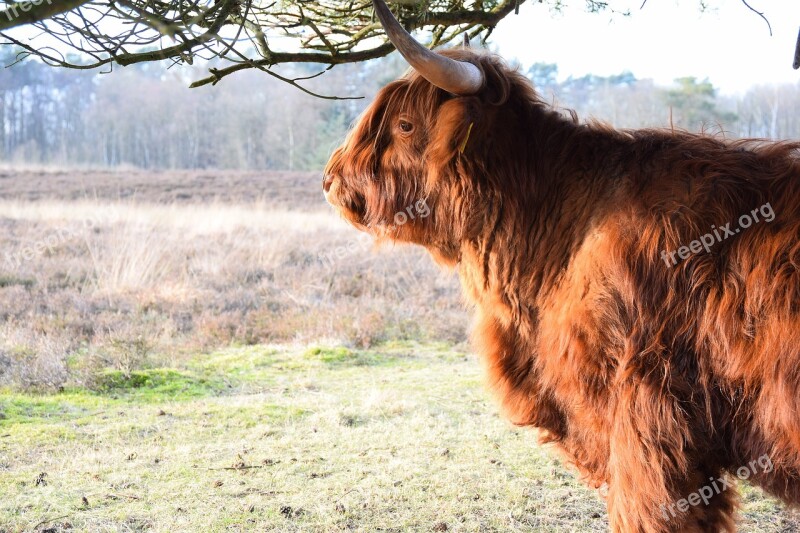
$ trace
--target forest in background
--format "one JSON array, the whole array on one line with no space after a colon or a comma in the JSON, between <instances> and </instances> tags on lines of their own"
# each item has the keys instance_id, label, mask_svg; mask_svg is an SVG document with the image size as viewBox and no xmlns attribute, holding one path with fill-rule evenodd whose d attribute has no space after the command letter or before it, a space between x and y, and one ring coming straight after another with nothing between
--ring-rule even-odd
<instances>
[{"instance_id":1,"label":"forest in background","mask_svg":"<svg viewBox=\"0 0 800 533\"><path fill-rule=\"evenodd\" d=\"M359 100L327 100L314 97L256 71L237 74L216 86L190 90L187 86L198 71L186 68L164 69L159 65L132 66L106 74L50 68L35 61L24 61L0 72L0 161L18 164L72 165L106 167L129 166L148 169L214 169L321 170L333 148L342 140L348 128L379 88L402 73L406 65L394 55L381 60L338 67L306 83L313 90L328 95L365 97ZM557 65L536 64L520 68L535 84L543 98L557 106L576 110L582 121L592 117L626 128L671 126L696 131L723 132L726 136L783 139L800 139L800 85L755 86L743 95L721 96L709 81L688 77L678 79L666 88L627 73L607 77L591 75L559 81ZM281 68L283 75L294 77L313 75L321 70L316 64ZM14 63L15 51L9 50L0 55L2 65Z\"/></svg>"}]
</instances>

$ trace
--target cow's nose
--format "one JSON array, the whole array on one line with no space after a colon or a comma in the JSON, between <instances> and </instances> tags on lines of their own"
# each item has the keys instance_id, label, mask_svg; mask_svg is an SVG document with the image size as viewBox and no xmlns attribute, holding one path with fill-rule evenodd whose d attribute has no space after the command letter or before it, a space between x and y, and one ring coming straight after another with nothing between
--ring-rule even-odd
<instances>
[{"instance_id":1,"label":"cow's nose","mask_svg":"<svg viewBox=\"0 0 800 533\"><path fill-rule=\"evenodd\" d=\"M327 175L323 177L323 189L325 193L329 192L331 186L333 182L333 176Z\"/></svg>"}]
</instances>

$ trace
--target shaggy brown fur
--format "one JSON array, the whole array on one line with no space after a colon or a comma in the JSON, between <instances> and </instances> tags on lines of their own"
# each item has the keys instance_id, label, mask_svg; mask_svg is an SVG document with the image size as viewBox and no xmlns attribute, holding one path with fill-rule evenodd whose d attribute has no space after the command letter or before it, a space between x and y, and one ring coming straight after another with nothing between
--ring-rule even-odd
<instances>
[{"instance_id":1,"label":"shaggy brown fur","mask_svg":"<svg viewBox=\"0 0 800 533\"><path fill-rule=\"evenodd\" d=\"M515 424L540 427L546 440L557 444L595 488L607 483L610 523L615 532L735 531L736 488L717 491L708 502L677 511L673 503L766 454L775 470L759 469L749 480L788 503L800 503L800 143L733 142L682 132L654 130L619 131L599 124L580 124L543 104L525 77L510 70L499 58L464 50L445 54L477 65L485 72L485 88L476 96L456 97L439 90L413 72L385 87L329 162L325 186L328 198L354 226L376 235L424 245L439 263L456 267L476 315L474 340L505 410ZM662 256L732 222L770 203L775 220L760 222L672 266ZM392 227L392 218L424 197L432 215Z\"/></svg>"}]
</instances>

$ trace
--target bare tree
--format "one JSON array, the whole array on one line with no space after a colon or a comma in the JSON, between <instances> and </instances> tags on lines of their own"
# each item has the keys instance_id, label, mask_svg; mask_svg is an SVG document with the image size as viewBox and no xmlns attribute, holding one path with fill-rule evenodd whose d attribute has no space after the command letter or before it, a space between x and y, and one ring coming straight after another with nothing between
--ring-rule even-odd
<instances>
[{"instance_id":1,"label":"bare tree","mask_svg":"<svg viewBox=\"0 0 800 533\"><path fill-rule=\"evenodd\" d=\"M270 67L284 63L313 63L331 66L362 61L387 55L394 48L382 38L382 29L373 17L371 1L367 0L25 0L21 2L0 1L0 32L4 44L13 44L50 65L79 69L88 69L165 60L191 64L195 58L217 58L219 66L210 69L209 76L194 83L193 87L216 83L229 74L248 69L258 69L296 86L302 79L285 78ZM466 0L401 0L396 5L396 13L408 29L425 28L432 32L431 47L446 43L466 32L472 38L488 36L500 20L517 9L522 0L475 0L468 8ZM280 41L288 43L280 49L273 44Z\"/></svg>"},{"instance_id":2,"label":"bare tree","mask_svg":"<svg viewBox=\"0 0 800 533\"><path fill-rule=\"evenodd\" d=\"M208 76L193 83L192 87L215 84L226 76L243 70L257 69L308 92L300 83L336 65L359 62L388 55L394 47L383 38L383 30L374 18L371 0L0 0L0 44L9 44L23 49L21 57L36 56L48 65L79 69L95 69L162 61L192 64L196 58L217 59ZM435 47L467 34L469 38L486 40L501 20L518 9L525 0L394 0L394 12L408 30L423 28L430 33L430 46ZM302 78L290 78L271 67L286 63L310 63L322 65L321 70ZM630 13L616 11L612 0L582 0L589 12L609 11L626 15ZM566 0L536 0L558 12ZM697 0L701 10L709 5L708 0ZM765 19L764 15L742 0L743 4Z\"/></svg>"}]
</instances>

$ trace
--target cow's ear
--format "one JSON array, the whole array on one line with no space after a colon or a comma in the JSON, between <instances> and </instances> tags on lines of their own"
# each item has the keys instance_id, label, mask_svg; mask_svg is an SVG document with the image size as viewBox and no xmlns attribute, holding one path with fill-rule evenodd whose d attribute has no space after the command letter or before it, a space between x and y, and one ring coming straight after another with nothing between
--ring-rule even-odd
<instances>
[{"instance_id":1,"label":"cow's ear","mask_svg":"<svg viewBox=\"0 0 800 533\"><path fill-rule=\"evenodd\" d=\"M470 147L474 145L476 133L481 129L481 113L480 100L475 97L458 97L443 103L438 110L432 129L432 135L428 150L428 161L434 162L440 165L445 165L452 162L453 158L470 153Z\"/></svg>"}]
</instances>

